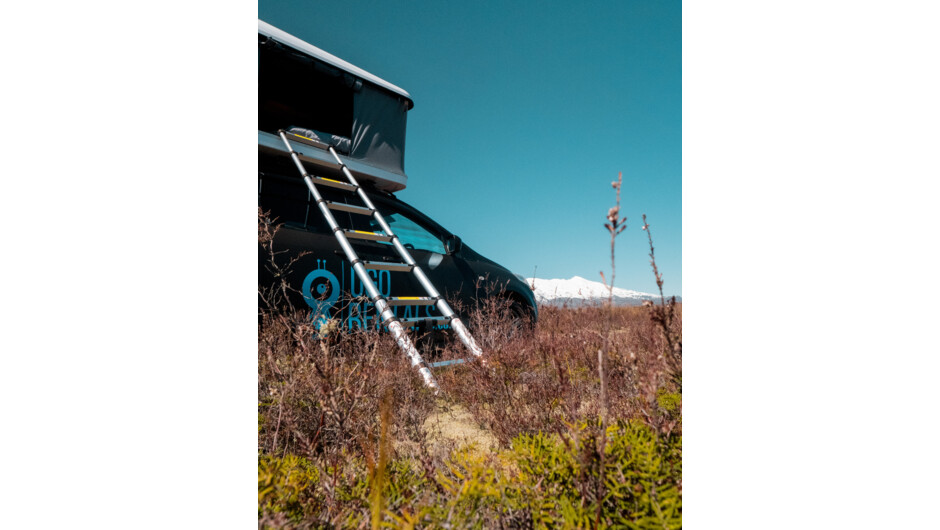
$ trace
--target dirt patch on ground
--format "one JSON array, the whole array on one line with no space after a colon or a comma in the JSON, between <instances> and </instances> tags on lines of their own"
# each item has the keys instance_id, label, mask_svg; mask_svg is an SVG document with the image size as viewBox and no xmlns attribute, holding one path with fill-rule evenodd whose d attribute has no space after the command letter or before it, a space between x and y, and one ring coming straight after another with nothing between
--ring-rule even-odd
<instances>
[{"instance_id":1,"label":"dirt patch on ground","mask_svg":"<svg viewBox=\"0 0 940 530\"><path fill-rule=\"evenodd\" d=\"M461 405L438 401L436 411L429 415L423 426L423 430L430 445L448 449L465 447L471 445L479 451L495 451L498 447L498 442L495 436L489 431L481 428L468 410Z\"/></svg>"}]
</instances>

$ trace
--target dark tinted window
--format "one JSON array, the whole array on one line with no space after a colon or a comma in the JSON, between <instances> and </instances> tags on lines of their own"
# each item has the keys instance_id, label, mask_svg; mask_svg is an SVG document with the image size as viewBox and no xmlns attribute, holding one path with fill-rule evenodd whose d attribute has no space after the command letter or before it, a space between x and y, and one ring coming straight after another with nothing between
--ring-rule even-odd
<instances>
[{"instance_id":1,"label":"dark tinted window","mask_svg":"<svg viewBox=\"0 0 940 530\"><path fill-rule=\"evenodd\" d=\"M277 222L321 233L329 233L330 229L312 195L301 177L288 177L278 173L259 172L259 206L265 211L269 211L272 218L277 218ZM364 230L372 230L367 217L342 211L330 210L340 227ZM319 186L318 191L323 198L334 202L362 206L358 196L323 186Z\"/></svg>"},{"instance_id":2,"label":"dark tinted window","mask_svg":"<svg viewBox=\"0 0 940 530\"><path fill-rule=\"evenodd\" d=\"M429 228L419 223L395 207L395 203L389 203L373 197L373 201L392 230L406 247L445 254L445 248L439 236ZM377 221L370 217L359 215L352 215L352 225L347 225L338 220L341 226L369 232L385 233ZM351 201L349 203L360 205L360 203ZM380 242L380 244L391 245L391 243Z\"/></svg>"},{"instance_id":3,"label":"dark tinted window","mask_svg":"<svg viewBox=\"0 0 940 530\"><path fill-rule=\"evenodd\" d=\"M409 248L445 254L446 250L443 243L439 237L401 212L393 212L380 206L380 212L391 229L398 237L402 244ZM376 222L372 221L375 232L384 233Z\"/></svg>"},{"instance_id":4,"label":"dark tinted window","mask_svg":"<svg viewBox=\"0 0 940 530\"><path fill-rule=\"evenodd\" d=\"M266 212L270 212L270 216L279 223L288 223L302 226L306 225L309 206L308 198L310 194L300 179L289 179L275 175L263 174L259 175L259 207Z\"/></svg>"}]
</instances>

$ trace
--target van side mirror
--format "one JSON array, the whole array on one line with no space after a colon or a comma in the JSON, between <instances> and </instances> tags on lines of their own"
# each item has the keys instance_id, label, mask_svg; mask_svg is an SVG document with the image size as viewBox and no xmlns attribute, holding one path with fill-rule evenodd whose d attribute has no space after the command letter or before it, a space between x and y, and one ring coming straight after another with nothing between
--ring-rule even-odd
<instances>
[{"instance_id":1,"label":"van side mirror","mask_svg":"<svg viewBox=\"0 0 940 530\"><path fill-rule=\"evenodd\" d=\"M447 254L451 255L455 254L461 250L462 244L461 240L457 235L452 235L446 239L444 243Z\"/></svg>"}]
</instances>

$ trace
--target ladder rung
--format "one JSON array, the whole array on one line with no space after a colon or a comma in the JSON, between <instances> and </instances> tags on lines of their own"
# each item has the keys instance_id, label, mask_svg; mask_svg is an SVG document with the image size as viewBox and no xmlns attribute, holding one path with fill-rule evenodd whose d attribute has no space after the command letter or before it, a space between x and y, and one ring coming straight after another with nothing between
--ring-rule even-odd
<instances>
[{"instance_id":1,"label":"ladder rung","mask_svg":"<svg viewBox=\"0 0 940 530\"><path fill-rule=\"evenodd\" d=\"M314 176L310 176L311 180L316 184L322 185L335 188L342 190L349 191L356 191L357 187L351 184L331 179L318 177Z\"/></svg>"},{"instance_id":2,"label":"ladder rung","mask_svg":"<svg viewBox=\"0 0 940 530\"><path fill-rule=\"evenodd\" d=\"M435 304L438 298L424 297L387 297L386 300L390 306L415 305L426 306ZM409 271L412 266L408 266Z\"/></svg>"},{"instance_id":3,"label":"ladder rung","mask_svg":"<svg viewBox=\"0 0 940 530\"><path fill-rule=\"evenodd\" d=\"M392 242L392 237L386 235L373 232L360 231L358 230L343 229L343 231L347 237L366 240L388 242Z\"/></svg>"},{"instance_id":4,"label":"ladder rung","mask_svg":"<svg viewBox=\"0 0 940 530\"><path fill-rule=\"evenodd\" d=\"M363 215L372 216L374 210L359 206L351 205L344 203L339 203L327 200L323 202L332 210L344 211Z\"/></svg>"},{"instance_id":5,"label":"ladder rung","mask_svg":"<svg viewBox=\"0 0 940 530\"><path fill-rule=\"evenodd\" d=\"M282 131L287 135L289 140L293 141L321 149L326 150L328 149L329 145L317 139L311 138L304 136L288 131Z\"/></svg>"},{"instance_id":6,"label":"ladder rung","mask_svg":"<svg viewBox=\"0 0 940 530\"><path fill-rule=\"evenodd\" d=\"M361 261L366 269L379 270L385 270L397 272L411 272L414 266L402 263L386 262L365 261ZM409 305L411 304L396 304L398 305ZM395 304L389 304L392 305L397 305Z\"/></svg>"},{"instance_id":7,"label":"ladder rung","mask_svg":"<svg viewBox=\"0 0 940 530\"><path fill-rule=\"evenodd\" d=\"M324 166L338 170L341 170L341 165L331 162L309 156L299 151L295 151L295 152L300 160L309 164L311 164L317 167L322 167Z\"/></svg>"},{"instance_id":8,"label":"ladder rung","mask_svg":"<svg viewBox=\"0 0 940 530\"><path fill-rule=\"evenodd\" d=\"M449 317L411 317L409 318L398 318L402 325L408 327L413 327L424 322L441 324L444 323L449 323L452 319Z\"/></svg>"},{"instance_id":9,"label":"ladder rung","mask_svg":"<svg viewBox=\"0 0 940 530\"><path fill-rule=\"evenodd\" d=\"M466 363L468 359L453 359L449 360L441 361L431 363L427 363L429 367L434 368L446 366L451 365Z\"/></svg>"}]
</instances>

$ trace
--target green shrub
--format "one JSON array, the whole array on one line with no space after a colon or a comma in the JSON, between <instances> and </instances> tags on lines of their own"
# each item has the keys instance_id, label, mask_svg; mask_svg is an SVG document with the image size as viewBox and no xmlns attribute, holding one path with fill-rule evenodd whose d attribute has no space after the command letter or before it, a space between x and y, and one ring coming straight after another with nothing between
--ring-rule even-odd
<instances>
[{"instance_id":1,"label":"green shrub","mask_svg":"<svg viewBox=\"0 0 940 530\"><path fill-rule=\"evenodd\" d=\"M568 438L542 433L518 436L512 440L512 449L489 455L469 447L452 451L432 477L416 460L394 459L389 462L382 484L382 525L386 527L431 527L488 528L502 525L539 528L612 527L643 529L648 528L681 528L681 435L661 436L645 424L635 421L614 423L604 433L597 422L574 425ZM321 468L303 458L290 455L280 458L262 456L259 460L259 514L282 514L286 519L280 526L319 524L329 502L331 523L341 527L368 527L371 517L372 476L362 458L351 456Z\"/></svg>"},{"instance_id":2,"label":"green shrub","mask_svg":"<svg viewBox=\"0 0 940 530\"><path fill-rule=\"evenodd\" d=\"M297 456L288 455L281 458L269 456L259 457L258 466L258 488L259 516L266 511L286 514L291 520L299 520L313 507L309 501L308 489L319 481L319 472L315 466L305 459Z\"/></svg>"},{"instance_id":3,"label":"green shrub","mask_svg":"<svg viewBox=\"0 0 940 530\"><path fill-rule=\"evenodd\" d=\"M681 393L671 393L661 388L657 393L657 402L662 409L669 413L673 413L678 412L681 405Z\"/></svg>"},{"instance_id":4,"label":"green shrub","mask_svg":"<svg viewBox=\"0 0 940 530\"><path fill-rule=\"evenodd\" d=\"M681 495L678 488L681 478L681 437L660 440L649 427L638 422L620 422L607 428L603 458L598 450L601 434L586 423L577 426L571 441L566 442L543 434L518 436L512 443L520 472L515 486L519 497L531 506L533 523L538 527L560 525L565 527L608 526L624 526L630 528L681 528Z\"/></svg>"}]
</instances>

